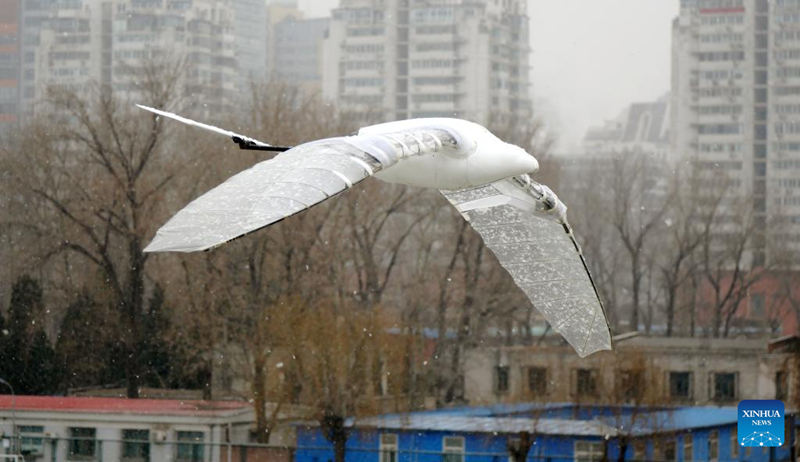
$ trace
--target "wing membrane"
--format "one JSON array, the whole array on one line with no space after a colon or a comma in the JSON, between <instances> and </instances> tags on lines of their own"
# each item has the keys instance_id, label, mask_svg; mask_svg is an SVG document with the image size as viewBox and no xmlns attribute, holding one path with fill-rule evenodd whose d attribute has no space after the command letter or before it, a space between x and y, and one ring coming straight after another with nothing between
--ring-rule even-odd
<instances>
[{"instance_id":1,"label":"wing membrane","mask_svg":"<svg viewBox=\"0 0 800 462\"><path fill-rule=\"evenodd\" d=\"M541 210L532 196L520 195L523 191L509 179L488 185L457 191L441 191L481 236L487 246L553 328L567 340L582 358L596 351L611 349L610 333L603 308L576 242L567 223Z\"/></svg>"},{"instance_id":2,"label":"wing membrane","mask_svg":"<svg viewBox=\"0 0 800 462\"><path fill-rule=\"evenodd\" d=\"M193 201L175 215L160 229L145 251L149 252L168 251L189 252L209 249L298 213L343 191L372 175L395 164L401 156L408 155L408 145L417 146L416 154L439 149L447 134L439 130L409 130L386 135L364 135L320 140L295 147L236 175Z\"/></svg>"},{"instance_id":3,"label":"wing membrane","mask_svg":"<svg viewBox=\"0 0 800 462\"><path fill-rule=\"evenodd\" d=\"M193 201L180 211L158 231L155 238L145 250L149 252L164 251L188 252L209 249L304 210L337 194L368 177L383 166L373 159L365 167L365 153L342 139L332 139L321 142L299 146L241 172Z\"/></svg>"}]
</instances>

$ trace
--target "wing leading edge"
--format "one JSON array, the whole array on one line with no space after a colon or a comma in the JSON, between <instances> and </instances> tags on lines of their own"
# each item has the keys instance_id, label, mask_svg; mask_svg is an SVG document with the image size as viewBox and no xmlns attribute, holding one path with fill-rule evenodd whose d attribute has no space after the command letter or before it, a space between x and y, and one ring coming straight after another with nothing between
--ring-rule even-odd
<instances>
[{"instance_id":1,"label":"wing leading edge","mask_svg":"<svg viewBox=\"0 0 800 462\"><path fill-rule=\"evenodd\" d=\"M610 332L604 310L579 247L565 218L565 208L549 190L545 194L527 187L531 183L526 175L522 181L517 177L474 188L441 192L480 235L502 265L556 332L560 333L574 348L580 357L584 357L594 352L612 349Z\"/></svg>"}]
</instances>

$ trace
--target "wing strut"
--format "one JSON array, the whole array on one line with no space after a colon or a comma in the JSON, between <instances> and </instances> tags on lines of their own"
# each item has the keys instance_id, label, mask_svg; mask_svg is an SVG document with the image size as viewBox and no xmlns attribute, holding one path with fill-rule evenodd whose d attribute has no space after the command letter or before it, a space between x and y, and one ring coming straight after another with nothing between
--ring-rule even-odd
<instances>
[{"instance_id":1,"label":"wing strut","mask_svg":"<svg viewBox=\"0 0 800 462\"><path fill-rule=\"evenodd\" d=\"M246 136L211 125L195 121L170 112L161 110L138 104L136 106L160 116L166 117L188 125L196 127L219 134L230 137L242 150L253 150L279 152L283 152L291 149L291 147L279 146L274 146Z\"/></svg>"}]
</instances>

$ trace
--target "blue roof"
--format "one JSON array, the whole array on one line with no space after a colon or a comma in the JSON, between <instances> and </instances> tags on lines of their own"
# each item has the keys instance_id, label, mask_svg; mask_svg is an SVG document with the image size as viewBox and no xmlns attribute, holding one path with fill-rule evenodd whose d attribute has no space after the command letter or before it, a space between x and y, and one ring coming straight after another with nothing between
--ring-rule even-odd
<instances>
[{"instance_id":1,"label":"blue roof","mask_svg":"<svg viewBox=\"0 0 800 462\"><path fill-rule=\"evenodd\" d=\"M700 407L685 407L638 414L630 414L616 419L612 418L604 418L603 421L613 427L620 429L634 427L634 434L647 434L680 431L711 427L730 425L737 423L737 407L720 407L702 406Z\"/></svg>"},{"instance_id":2,"label":"blue roof","mask_svg":"<svg viewBox=\"0 0 800 462\"><path fill-rule=\"evenodd\" d=\"M527 429L534 429L538 433L556 435L614 436L619 433L637 435L690 431L694 429L732 425L737 422L737 407L714 407L710 406L669 408L663 407L642 408L631 405L616 406L580 405L573 403L516 403L473 407L457 407L407 413L398 413L358 419L347 419L346 425L353 427L465 432L470 433L514 433ZM300 425L313 427L319 425L315 422L305 422Z\"/></svg>"},{"instance_id":3,"label":"blue roof","mask_svg":"<svg viewBox=\"0 0 800 462\"><path fill-rule=\"evenodd\" d=\"M485 406L465 406L449 408L443 408L432 410L418 412L422 414L457 415L478 417L482 416L487 417L507 416L517 414L521 414L533 411L559 409L574 407L576 404L563 402L551 403L537 403L532 403L497 404Z\"/></svg>"},{"instance_id":4,"label":"blue roof","mask_svg":"<svg viewBox=\"0 0 800 462\"><path fill-rule=\"evenodd\" d=\"M432 431L472 433L514 434L525 431L538 434L551 435L592 436L603 437L616 435L615 429L602 422L594 420L581 421L562 419L535 419L512 417L482 417L416 413L404 416L382 416L356 420L355 426L359 428L368 428L415 431Z\"/></svg>"}]
</instances>

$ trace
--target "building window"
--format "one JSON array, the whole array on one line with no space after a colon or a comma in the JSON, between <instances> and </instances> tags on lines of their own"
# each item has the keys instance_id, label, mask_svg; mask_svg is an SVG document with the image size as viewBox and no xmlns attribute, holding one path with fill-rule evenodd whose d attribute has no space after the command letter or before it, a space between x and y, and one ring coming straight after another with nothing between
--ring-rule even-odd
<instances>
[{"instance_id":1,"label":"building window","mask_svg":"<svg viewBox=\"0 0 800 462\"><path fill-rule=\"evenodd\" d=\"M395 434L380 434L380 462L397 462L398 436Z\"/></svg>"},{"instance_id":2,"label":"building window","mask_svg":"<svg viewBox=\"0 0 800 462\"><path fill-rule=\"evenodd\" d=\"M795 453L799 453L797 452L800 451L800 428L795 427L795 437L794 441ZM746 451L746 455L749 456L750 447L747 447Z\"/></svg>"},{"instance_id":3,"label":"building window","mask_svg":"<svg viewBox=\"0 0 800 462\"><path fill-rule=\"evenodd\" d=\"M775 399L780 400L784 400L787 398L788 382L788 374L784 371L777 371L775 377L775 386L776 388Z\"/></svg>"},{"instance_id":4,"label":"building window","mask_svg":"<svg viewBox=\"0 0 800 462\"><path fill-rule=\"evenodd\" d=\"M443 437L443 453L442 462L464 462L465 442L463 437Z\"/></svg>"},{"instance_id":5,"label":"building window","mask_svg":"<svg viewBox=\"0 0 800 462\"><path fill-rule=\"evenodd\" d=\"M23 455L39 455L43 454L44 444L43 440L44 426L28 426L24 425L18 427L20 436L20 449Z\"/></svg>"},{"instance_id":6,"label":"building window","mask_svg":"<svg viewBox=\"0 0 800 462\"><path fill-rule=\"evenodd\" d=\"M709 433L708 444L708 455L710 461L716 461L718 458L719 450L719 446L718 431L714 430Z\"/></svg>"},{"instance_id":7,"label":"building window","mask_svg":"<svg viewBox=\"0 0 800 462\"><path fill-rule=\"evenodd\" d=\"M683 461L689 461L694 460L693 451L693 436L690 434L683 434Z\"/></svg>"},{"instance_id":8,"label":"building window","mask_svg":"<svg viewBox=\"0 0 800 462\"><path fill-rule=\"evenodd\" d=\"M601 442L581 441L576 441L574 444L574 460L577 462L594 462L602 459L603 453L603 445Z\"/></svg>"},{"instance_id":9,"label":"building window","mask_svg":"<svg viewBox=\"0 0 800 462\"><path fill-rule=\"evenodd\" d=\"M128 462L145 462L149 460L149 430L145 429L122 429L122 436L123 443L122 454L122 460Z\"/></svg>"},{"instance_id":10,"label":"building window","mask_svg":"<svg viewBox=\"0 0 800 462\"><path fill-rule=\"evenodd\" d=\"M713 376L714 389L713 390L714 394L713 398L718 401L731 401L735 399L736 395L736 373L715 373Z\"/></svg>"},{"instance_id":11,"label":"building window","mask_svg":"<svg viewBox=\"0 0 800 462\"><path fill-rule=\"evenodd\" d=\"M764 294L760 293L755 293L750 296L750 316L753 318L763 318L765 314Z\"/></svg>"},{"instance_id":12,"label":"building window","mask_svg":"<svg viewBox=\"0 0 800 462\"><path fill-rule=\"evenodd\" d=\"M545 395L547 392L547 369L542 367L530 367L528 370L528 388L531 393L537 395Z\"/></svg>"},{"instance_id":13,"label":"building window","mask_svg":"<svg viewBox=\"0 0 800 462\"><path fill-rule=\"evenodd\" d=\"M628 400L633 400L642 396L644 389L643 370L620 370L617 376L618 383L618 387L617 391L621 399Z\"/></svg>"},{"instance_id":14,"label":"building window","mask_svg":"<svg viewBox=\"0 0 800 462\"><path fill-rule=\"evenodd\" d=\"M646 460L646 446L644 441L635 441L633 444L634 460Z\"/></svg>"},{"instance_id":15,"label":"building window","mask_svg":"<svg viewBox=\"0 0 800 462\"><path fill-rule=\"evenodd\" d=\"M70 438L69 443L69 460L82 460L93 459L95 456L96 444L96 428L78 427L73 427L69 429Z\"/></svg>"},{"instance_id":16,"label":"building window","mask_svg":"<svg viewBox=\"0 0 800 462\"><path fill-rule=\"evenodd\" d=\"M176 462L202 462L204 459L204 447L203 443L204 439L204 432L181 431L177 431L177 453Z\"/></svg>"},{"instance_id":17,"label":"building window","mask_svg":"<svg viewBox=\"0 0 800 462\"><path fill-rule=\"evenodd\" d=\"M497 366L495 369L495 391L501 393L507 392L509 389L509 366Z\"/></svg>"},{"instance_id":18,"label":"building window","mask_svg":"<svg viewBox=\"0 0 800 462\"><path fill-rule=\"evenodd\" d=\"M576 394L579 396L595 396L597 392L597 369L578 369L576 372Z\"/></svg>"},{"instance_id":19,"label":"building window","mask_svg":"<svg viewBox=\"0 0 800 462\"><path fill-rule=\"evenodd\" d=\"M674 399L679 399L686 400L691 399L691 372L669 372L669 385L670 397Z\"/></svg>"},{"instance_id":20,"label":"building window","mask_svg":"<svg viewBox=\"0 0 800 462\"><path fill-rule=\"evenodd\" d=\"M664 441L663 452L663 460L668 461L677 461L677 456L676 443L674 440Z\"/></svg>"}]
</instances>

